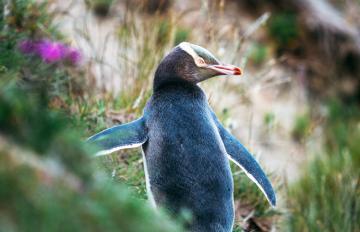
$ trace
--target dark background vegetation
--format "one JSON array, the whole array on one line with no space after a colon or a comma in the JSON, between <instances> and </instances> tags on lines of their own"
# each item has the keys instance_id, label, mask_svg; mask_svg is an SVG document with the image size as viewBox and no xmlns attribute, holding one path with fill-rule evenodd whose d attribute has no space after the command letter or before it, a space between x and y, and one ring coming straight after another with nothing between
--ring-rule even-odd
<instances>
[{"instance_id":1,"label":"dark background vegetation","mask_svg":"<svg viewBox=\"0 0 360 232\"><path fill-rule=\"evenodd\" d=\"M146 201L145 181L140 150L125 150L107 157L93 158L90 147L85 146L84 140L95 132L113 125L130 121L141 115L143 107L151 93L152 75L161 58L174 46L183 41L189 41L206 47L224 61L242 66L245 73L244 80L215 79L201 85L209 96L209 101L225 125L247 145L265 167L277 191L280 205L272 209L257 188L237 167L232 166L234 176L236 216L234 231L360 231L360 107L360 2L356 0L313 1L309 0L232 0L200 1L140 0L128 1L104 0L68 1L0 0L0 231L182 231L181 225L192 217L186 213L179 218L170 218L165 211L155 212ZM32 55L21 54L18 44L24 40L39 40L44 38L70 45L79 49L83 55L82 63L76 67L63 63L47 63Z\"/></svg>"}]
</instances>

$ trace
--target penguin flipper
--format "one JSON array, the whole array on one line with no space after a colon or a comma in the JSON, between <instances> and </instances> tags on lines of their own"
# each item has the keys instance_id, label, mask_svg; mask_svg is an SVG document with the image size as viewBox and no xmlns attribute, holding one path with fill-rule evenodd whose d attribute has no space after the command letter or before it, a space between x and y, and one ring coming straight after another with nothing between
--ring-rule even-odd
<instances>
[{"instance_id":1,"label":"penguin flipper","mask_svg":"<svg viewBox=\"0 0 360 232\"><path fill-rule=\"evenodd\" d=\"M116 151L121 149L138 147L147 141L148 138L147 133L147 129L145 125L145 120L142 116L141 118L126 124L118 125L108 129L106 129L94 135L87 139L87 142L94 145L99 149L96 154L96 156L104 155L109 154Z\"/></svg>"},{"instance_id":2,"label":"penguin flipper","mask_svg":"<svg viewBox=\"0 0 360 232\"><path fill-rule=\"evenodd\" d=\"M273 207L276 205L276 196L272 186L269 180L264 172L258 163L245 147L230 133L224 128L218 120L215 115L213 115L219 131L221 137L225 146L225 148L228 154L228 158L241 168L252 181L255 182L260 189L264 194L269 202Z\"/></svg>"}]
</instances>

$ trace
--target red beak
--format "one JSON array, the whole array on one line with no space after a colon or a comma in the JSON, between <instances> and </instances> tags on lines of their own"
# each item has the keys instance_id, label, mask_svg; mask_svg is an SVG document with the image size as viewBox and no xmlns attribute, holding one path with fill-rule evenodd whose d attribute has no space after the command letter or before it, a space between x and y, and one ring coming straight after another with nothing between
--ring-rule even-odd
<instances>
[{"instance_id":1,"label":"red beak","mask_svg":"<svg viewBox=\"0 0 360 232\"><path fill-rule=\"evenodd\" d=\"M209 68L216 71L219 75L240 75L242 74L242 70L240 68L233 65L223 64L219 65L212 65L206 66Z\"/></svg>"}]
</instances>

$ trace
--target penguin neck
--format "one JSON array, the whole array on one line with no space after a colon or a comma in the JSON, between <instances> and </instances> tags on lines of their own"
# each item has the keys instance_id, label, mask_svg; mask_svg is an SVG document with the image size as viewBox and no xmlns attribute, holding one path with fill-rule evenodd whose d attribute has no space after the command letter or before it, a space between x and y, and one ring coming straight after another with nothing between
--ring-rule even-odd
<instances>
[{"instance_id":1,"label":"penguin neck","mask_svg":"<svg viewBox=\"0 0 360 232\"><path fill-rule=\"evenodd\" d=\"M155 75L153 86L154 93L155 92L157 92L167 88L178 87L182 87L191 89L195 88L199 88L197 85L188 81L183 78L179 77L176 75Z\"/></svg>"},{"instance_id":2,"label":"penguin neck","mask_svg":"<svg viewBox=\"0 0 360 232\"><path fill-rule=\"evenodd\" d=\"M192 83L180 78L173 78L171 79L167 78L167 79L157 83L155 78L154 85L153 94L156 96L161 96L164 94L174 94L178 95L179 94L185 96L190 96L193 98L199 98L206 101L206 96L202 89L196 84Z\"/></svg>"}]
</instances>

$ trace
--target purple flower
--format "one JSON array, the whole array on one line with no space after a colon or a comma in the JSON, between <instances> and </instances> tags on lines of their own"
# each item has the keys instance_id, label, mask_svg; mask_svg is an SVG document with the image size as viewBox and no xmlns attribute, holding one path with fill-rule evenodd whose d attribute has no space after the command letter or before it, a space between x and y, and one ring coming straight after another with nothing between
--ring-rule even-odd
<instances>
[{"instance_id":1,"label":"purple flower","mask_svg":"<svg viewBox=\"0 0 360 232\"><path fill-rule=\"evenodd\" d=\"M82 56L79 50L62 44L64 43L47 40L34 41L30 40L22 40L18 45L18 49L24 54L31 54L39 56L44 62L49 63L54 63L62 61L67 62L74 66L79 64L81 62Z\"/></svg>"},{"instance_id":2,"label":"purple flower","mask_svg":"<svg viewBox=\"0 0 360 232\"><path fill-rule=\"evenodd\" d=\"M81 62L81 58L82 58L81 54L78 49L72 48L71 47L67 49L66 59L73 65L77 65Z\"/></svg>"},{"instance_id":3,"label":"purple flower","mask_svg":"<svg viewBox=\"0 0 360 232\"><path fill-rule=\"evenodd\" d=\"M67 47L61 43L57 42L47 41L49 40L43 40L37 44L37 54L42 58L44 62L49 63L53 63L62 60L65 56L67 51Z\"/></svg>"},{"instance_id":4,"label":"purple flower","mask_svg":"<svg viewBox=\"0 0 360 232\"><path fill-rule=\"evenodd\" d=\"M36 45L33 41L29 40L25 40L21 41L18 45L18 49L24 54L31 54L35 53L36 49Z\"/></svg>"}]
</instances>

